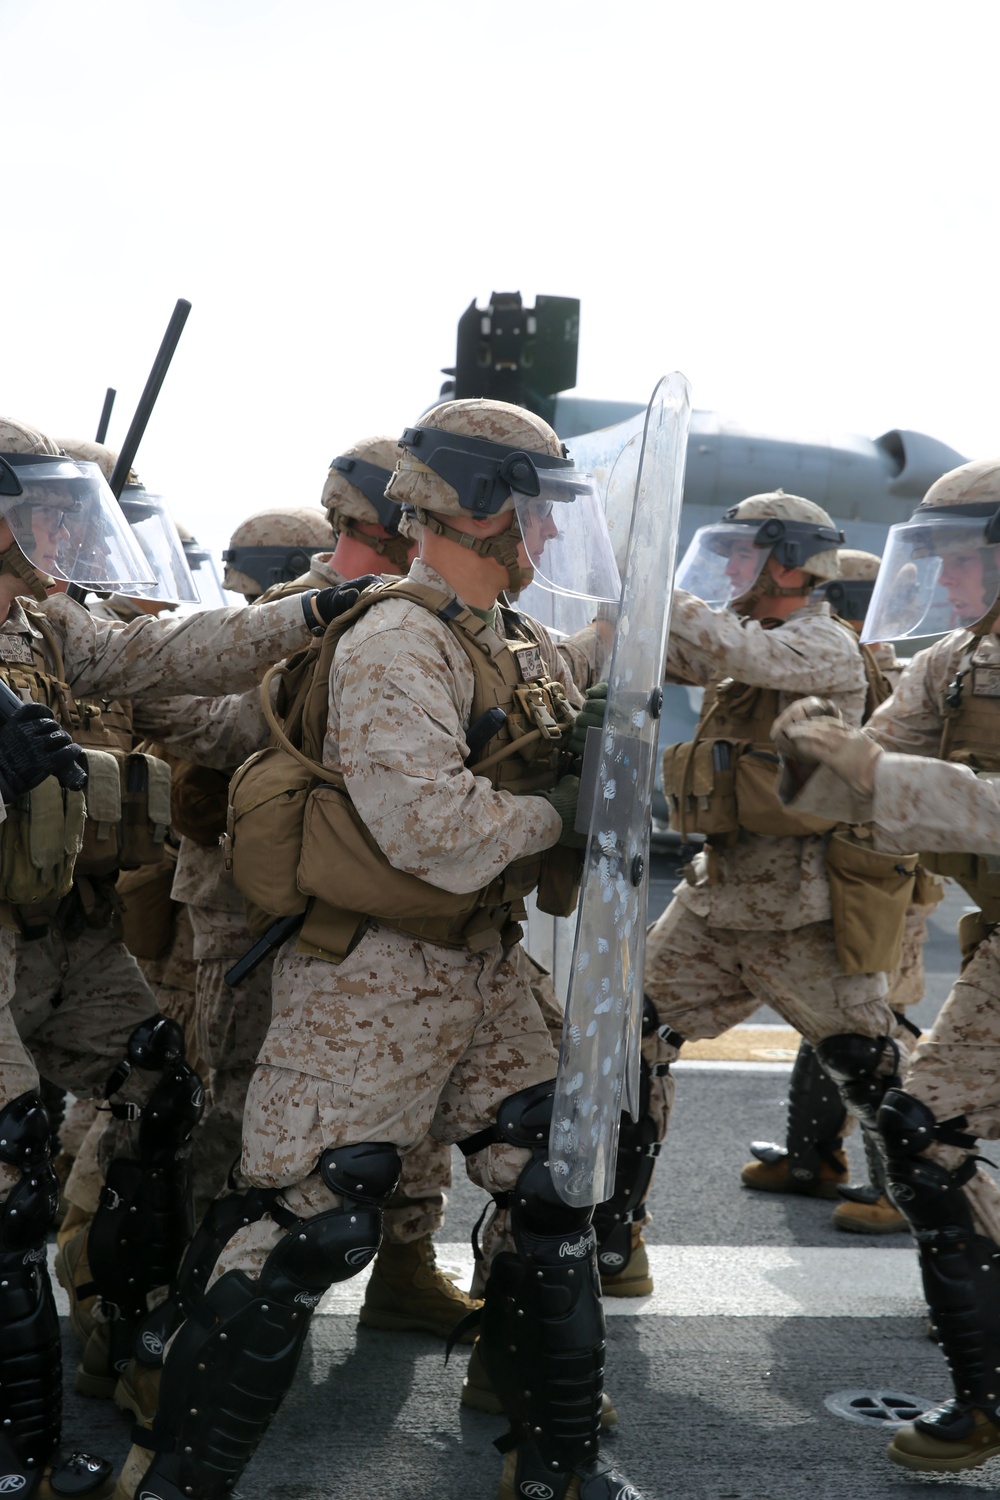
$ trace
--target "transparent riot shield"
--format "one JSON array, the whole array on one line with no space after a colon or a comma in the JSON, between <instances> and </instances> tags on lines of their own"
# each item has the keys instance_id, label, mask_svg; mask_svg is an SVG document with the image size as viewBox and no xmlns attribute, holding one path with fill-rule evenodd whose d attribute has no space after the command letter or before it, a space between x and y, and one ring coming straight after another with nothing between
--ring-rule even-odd
<instances>
[{"instance_id":1,"label":"transparent riot shield","mask_svg":"<svg viewBox=\"0 0 1000 1500\"><path fill-rule=\"evenodd\" d=\"M595 780L550 1137L549 1167L557 1192L568 1203L580 1206L601 1202L612 1193L622 1098L634 1116L638 1111L643 966L647 909L650 814L673 577L679 529L690 405L688 382L676 372L660 381L650 402L637 452L634 498L603 730L591 732L583 777L593 768ZM620 450L609 480L609 515L616 471L629 472L624 450Z\"/></svg>"}]
</instances>

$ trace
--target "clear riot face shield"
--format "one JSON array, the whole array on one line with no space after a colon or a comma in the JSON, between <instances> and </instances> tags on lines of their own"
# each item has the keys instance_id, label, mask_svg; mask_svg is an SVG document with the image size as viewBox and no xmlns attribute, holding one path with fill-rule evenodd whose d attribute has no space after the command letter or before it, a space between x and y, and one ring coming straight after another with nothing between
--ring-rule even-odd
<instances>
[{"instance_id":1,"label":"clear riot face shield","mask_svg":"<svg viewBox=\"0 0 1000 1500\"><path fill-rule=\"evenodd\" d=\"M151 568L133 537L124 515L97 464L60 457L8 454L0 456L0 517L8 523L17 546L35 569L54 578L92 588L120 591L125 587L154 584Z\"/></svg>"},{"instance_id":2,"label":"clear riot face shield","mask_svg":"<svg viewBox=\"0 0 1000 1500\"><path fill-rule=\"evenodd\" d=\"M621 582L598 488L591 474L574 469L556 473L539 470L539 495L514 494L515 516L534 574L533 585L519 596L518 607L533 615L527 596L541 590L551 597L543 611L544 620L563 633L572 633L582 606L586 624L601 604L616 605L620 596Z\"/></svg>"},{"instance_id":3,"label":"clear riot face shield","mask_svg":"<svg viewBox=\"0 0 1000 1500\"><path fill-rule=\"evenodd\" d=\"M119 502L156 580L153 585L129 586L118 591L128 596L170 603L200 603L200 596L188 564L182 539L162 497L148 492L142 485L126 485Z\"/></svg>"},{"instance_id":4,"label":"clear riot face shield","mask_svg":"<svg viewBox=\"0 0 1000 1500\"><path fill-rule=\"evenodd\" d=\"M752 524L722 521L697 529L677 570L675 586L692 594L712 607L721 608L746 594L756 582L771 550L771 541L757 544L756 535L761 528L759 521Z\"/></svg>"},{"instance_id":5,"label":"clear riot face shield","mask_svg":"<svg viewBox=\"0 0 1000 1500\"><path fill-rule=\"evenodd\" d=\"M861 639L865 642L917 639L973 627L989 613L1000 596L1000 509L992 502L917 510L909 522L891 527Z\"/></svg>"},{"instance_id":6,"label":"clear riot face shield","mask_svg":"<svg viewBox=\"0 0 1000 1500\"><path fill-rule=\"evenodd\" d=\"M184 553L193 577L200 604L205 608L212 609L226 607L229 603L222 588L220 577L212 554L192 537L184 537L183 542Z\"/></svg>"}]
</instances>

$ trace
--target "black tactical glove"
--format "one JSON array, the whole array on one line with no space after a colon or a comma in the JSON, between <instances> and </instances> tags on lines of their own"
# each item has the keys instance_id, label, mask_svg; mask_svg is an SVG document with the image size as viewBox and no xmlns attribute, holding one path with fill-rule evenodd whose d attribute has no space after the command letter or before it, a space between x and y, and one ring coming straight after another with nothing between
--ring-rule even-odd
<instances>
[{"instance_id":1,"label":"black tactical glove","mask_svg":"<svg viewBox=\"0 0 1000 1500\"><path fill-rule=\"evenodd\" d=\"M51 774L68 790L82 790L86 784L86 769L82 750L57 723L43 704L30 703L24 705L0 726L0 795L6 803L37 786Z\"/></svg>"},{"instance_id":2,"label":"black tactical glove","mask_svg":"<svg viewBox=\"0 0 1000 1500\"><path fill-rule=\"evenodd\" d=\"M578 712L569 740L569 747L575 755L582 758L585 752L587 731L591 727L599 728L603 725L606 708L608 685L606 681L602 681L586 690L586 701Z\"/></svg>"},{"instance_id":3,"label":"black tactical glove","mask_svg":"<svg viewBox=\"0 0 1000 1500\"><path fill-rule=\"evenodd\" d=\"M563 827L557 843L565 847L582 850L586 847L587 835L578 833L574 826L576 819L580 788L580 778L574 775L563 775L551 790L538 794L552 805L562 819Z\"/></svg>"},{"instance_id":4,"label":"black tactical glove","mask_svg":"<svg viewBox=\"0 0 1000 1500\"><path fill-rule=\"evenodd\" d=\"M338 586L321 590L308 597L307 602L316 618L310 622L318 630L324 628L352 607L364 590L380 580L380 575L368 574L345 582Z\"/></svg>"}]
</instances>

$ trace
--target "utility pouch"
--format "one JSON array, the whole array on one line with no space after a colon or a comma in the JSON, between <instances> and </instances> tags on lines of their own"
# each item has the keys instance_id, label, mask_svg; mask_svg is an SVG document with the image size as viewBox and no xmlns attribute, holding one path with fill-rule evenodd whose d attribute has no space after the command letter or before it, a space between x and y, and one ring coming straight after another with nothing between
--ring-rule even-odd
<instances>
[{"instance_id":1,"label":"utility pouch","mask_svg":"<svg viewBox=\"0 0 1000 1500\"><path fill-rule=\"evenodd\" d=\"M82 847L77 861L76 874L98 877L113 874L120 867L122 834L122 769L124 754L85 747L83 753L87 763L86 818Z\"/></svg>"},{"instance_id":2,"label":"utility pouch","mask_svg":"<svg viewBox=\"0 0 1000 1500\"><path fill-rule=\"evenodd\" d=\"M226 833L222 841L226 866L247 902L272 918L295 915L305 911L308 897L298 888L297 873L304 835L303 824L307 798L317 778L294 757L279 747L269 747L255 753L237 770L230 783Z\"/></svg>"},{"instance_id":3,"label":"utility pouch","mask_svg":"<svg viewBox=\"0 0 1000 1500\"><path fill-rule=\"evenodd\" d=\"M752 834L773 838L790 837L805 837L827 832L836 826L834 821L791 811L780 802L776 790L780 764L776 753L748 746L737 760L735 796L739 826Z\"/></svg>"},{"instance_id":4,"label":"utility pouch","mask_svg":"<svg viewBox=\"0 0 1000 1500\"><path fill-rule=\"evenodd\" d=\"M870 834L840 824L829 838L826 858L836 948L842 972L847 975L894 970L900 962L907 907L912 905L918 860L916 854L903 856L877 852L872 846Z\"/></svg>"},{"instance_id":5,"label":"utility pouch","mask_svg":"<svg viewBox=\"0 0 1000 1500\"><path fill-rule=\"evenodd\" d=\"M670 824L683 838L693 831L707 836L735 834L738 829L736 794L736 769L746 742L723 739L706 739L673 745L664 752L662 762L663 789L670 811Z\"/></svg>"},{"instance_id":6,"label":"utility pouch","mask_svg":"<svg viewBox=\"0 0 1000 1500\"><path fill-rule=\"evenodd\" d=\"M541 859L541 870L536 893L536 903L540 911L551 915L563 917L571 914L576 908L582 874L583 852L557 844L544 852Z\"/></svg>"},{"instance_id":7,"label":"utility pouch","mask_svg":"<svg viewBox=\"0 0 1000 1500\"><path fill-rule=\"evenodd\" d=\"M171 770L169 764L158 756L133 751L125 757L122 769L122 823L120 868L131 870L162 861L164 854L164 844L171 820Z\"/></svg>"},{"instance_id":8,"label":"utility pouch","mask_svg":"<svg viewBox=\"0 0 1000 1500\"><path fill-rule=\"evenodd\" d=\"M178 905L171 900L170 893L175 869L173 861L157 860L140 868L126 871L119 876L116 888L122 904L123 942L136 959L149 961L163 958L169 950L174 935Z\"/></svg>"},{"instance_id":9,"label":"utility pouch","mask_svg":"<svg viewBox=\"0 0 1000 1500\"><path fill-rule=\"evenodd\" d=\"M228 794L231 773L186 762L175 769L171 779L171 827L177 835L187 837L201 847L217 847L220 838L227 830Z\"/></svg>"},{"instance_id":10,"label":"utility pouch","mask_svg":"<svg viewBox=\"0 0 1000 1500\"><path fill-rule=\"evenodd\" d=\"M62 898L72 887L75 864L83 843L86 799L81 791L64 791L56 779L50 776L30 792L23 794L8 806L6 819L0 825L0 900L18 906Z\"/></svg>"}]
</instances>

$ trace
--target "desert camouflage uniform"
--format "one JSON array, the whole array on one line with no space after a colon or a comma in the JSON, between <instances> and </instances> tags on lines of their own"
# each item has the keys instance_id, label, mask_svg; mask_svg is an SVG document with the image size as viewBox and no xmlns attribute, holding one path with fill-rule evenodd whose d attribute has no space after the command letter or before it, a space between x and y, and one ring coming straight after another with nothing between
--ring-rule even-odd
<instances>
[{"instance_id":1,"label":"desert camouflage uniform","mask_svg":"<svg viewBox=\"0 0 1000 1500\"><path fill-rule=\"evenodd\" d=\"M994 781L977 779L970 768L938 761L946 694L972 636L964 631L950 634L913 658L893 695L871 719L865 729L886 751L876 763L874 799L858 799L831 773L820 768L807 785L808 797L797 799L795 806L806 808L820 801L834 808L834 814L866 815L874 821L877 846L901 853L904 840L927 849L1000 854L1000 802ZM965 1115L964 1132L986 1140L1000 1139L1000 1031L996 1019L1000 982L1000 928L993 928L978 946L952 989L927 1039L915 1049L904 1078L903 1089L926 1104L940 1122ZM1000 1188L980 1167L963 1187L978 1229L1000 1245ZM934 1142L924 1153L953 1172L975 1155L975 1148ZM979 648L980 656L1000 666L1000 638L987 635Z\"/></svg>"},{"instance_id":2,"label":"desert camouflage uniform","mask_svg":"<svg viewBox=\"0 0 1000 1500\"><path fill-rule=\"evenodd\" d=\"M23 1036L19 1034L13 1011L15 938L7 929L0 938L4 982L0 1007L0 1072L2 1103L38 1087L38 1070L28 1048L37 1051L47 1078L77 1094L99 1094L136 1026L156 1011L155 1000L135 961L107 925L68 935L54 923L47 935L24 947L31 950L21 997ZM136 724L142 733L144 700L178 693L194 685L209 693L253 682L263 664L302 645L306 632L299 600L273 605L267 611L221 610L164 622L145 617L127 626L99 621L64 596L55 595L40 606L61 645L68 684L77 695L128 696L134 700ZM0 657L38 633L16 600L6 621L0 624ZM137 1069L125 1090L130 1099L148 1092L150 1075ZM0 1193L5 1193L18 1177L18 1170L0 1163Z\"/></svg>"},{"instance_id":3,"label":"desert camouflage uniform","mask_svg":"<svg viewBox=\"0 0 1000 1500\"><path fill-rule=\"evenodd\" d=\"M514 949L490 948L478 955L413 938L372 922L354 950L337 966L284 947L275 964L272 1019L247 1099L242 1173L260 1187L279 1187L293 1212L307 1217L337 1205L314 1169L322 1151L344 1141L390 1141L405 1155L429 1133L446 1145L490 1125L503 1098L554 1076L557 1056ZM549 848L559 836L562 821L546 801L493 790L466 770L464 730L471 714L473 679L467 656L444 625L420 607L392 600L371 610L347 632L335 659L323 762L344 772L356 809L392 863L445 890L463 892L481 887L517 858ZM235 1266L255 1273L283 1232L267 1216L230 1239L212 1277ZM511 1188L529 1155L520 1149L495 1144L469 1157L469 1174L490 1192ZM506 1239L507 1213L501 1210L483 1239L487 1261ZM439 574L417 561L410 574L417 583L448 590ZM547 666L568 685L568 678L553 649Z\"/></svg>"},{"instance_id":4,"label":"desert camouflage uniform","mask_svg":"<svg viewBox=\"0 0 1000 1500\"><path fill-rule=\"evenodd\" d=\"M812 1044L839 1033L894 1037L905 1051L908 1043L888 1005L885 974L843 975L836 957L823 836L766 838L741 830L734 848L705 850L696 857L667 909L651 929L646 950L645 988L657 1011L659 1025L690 1039L713 1037L749 1017L760 1004L770 1004ZM834 701L849 722L859 724L865 707L866 688L861 656L848 630L833 620L827 603L809 603L774 630L725 610L713 610L691 595L676 591L669 644L668 672L684 681L708 685L728 675L740 683L779 689L783 702L814 692ZM664 1131L674 1095L670 1074L651 1080L651 1111ZM656 1033L642 1044L650 1066L669 1064L678 1054L678 1045Z\"/></svg>"}]
</instances>

